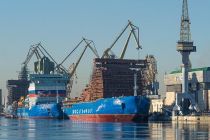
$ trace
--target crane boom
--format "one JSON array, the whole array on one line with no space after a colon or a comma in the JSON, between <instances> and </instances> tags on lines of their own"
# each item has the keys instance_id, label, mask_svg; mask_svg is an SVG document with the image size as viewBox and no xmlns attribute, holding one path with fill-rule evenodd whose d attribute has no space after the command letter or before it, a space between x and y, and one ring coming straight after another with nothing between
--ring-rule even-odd
<instances>
[{"instance_id":1,"label":"crane boom","mask_svg":"<svg viewBox=\"0 0 210 140\"><path fill-rule=\"evenodd\" d=\"M58 64L54 59L48 52L41 44L42 43L38 43L38 47L39 45L50 58L57 66Z\"/></svg>"},{"instance_id":2,"label":"crane boom","mask_svg":"<svg viewBox=\"0 0 210 140\"><path fill-rule=\"evenodd\" d=\"M139 42L139 29L137 26L133 25L131 21L128 21L128 23L123 30L117 37L111 45L110 47L105 50L102 56L102 58L110 58L110 57L109 53L116 43L121 37L128 28L129 26L131 29L131 30L128 38L126 42L126 45L125 45L121 54L120 58L123 59L123 58L125 54L126 48L127 50L128 43L130 39L131 35L133 35L137 45L137 49L138 49L142 48ZM138 35L137 36L135 30L137 30L138 31Z\"/></svg>"},{"instance_id":3,"label":"crane boom","mask_svg":"<svg viewBox=\"0 0 210 140\"><path fill-rule=\"evenodd\" d=\"M73 69L70 73L70 77L73 75L77 68L79 63L80 63L81 59L83 56L88 46L89 45L86 45L82 53L76 63Z\"/></svg>"},{"instance_id":4,"label":"crane boom","mask_svg":"<svg viewBox=\"0 0 210 140\"><path fill-rule=\"evenodd\" d=\"M127 40L124 48L121 54L120 59L123 59L128 46L128 44L132 33L131 31Z\"/></svg>"},{"instance_id":5,"label":"crane boom","mask_svg":"<svg viewBox=\"0 0 210 140\"><path fill-rule=\"evenodd\" d=\"M41 53L44 57L45 56L43 52L40 50L39 45L40 44L34 44L36 45L31 45L30 49L29 50L25 60L22 64L22 66L21 70L19 74L19 79L22 79L27 80L28 70L27 71L27 66L34 54L35 54L37 59L40 60L42 58Z\"/></svg>"},{"instance_id":6,"label":"crane boom","mask_svg":"<svg viewBox=\"0 0 210 140\"><path fill-rule=\"evenodd\" d=\"M116 43L126 30L129 26L129 24L127 24L125 28L123 30L115 40L111 45L110 47L105 50L103 56L102 54L102 58L108 57L108 53L113 47Z\"/></svg>"},{"instance_id":7,"label":"crane boom","mask_svg":"<svg viewBox=\"0 0 210 140\"><path fill-rule=\"evenodd\" d=\"M85 42L95 55L98 59L99 57L99 55L96 49L93 41L91 40L86 40L88 39L83 38ZM93 48L90 44L92 43L94 47ZM87 42L89 41L89 43Z\"/></svg>"},{"instance_id":8,"label":"crane boom","mask_svg":"<svg viewBox=\"0 0 210 140\"><path fill-rule=\"evenodd\" d=\"M96 49L96 48L91 46L91 42L94 46L94 42L90 40L88 40L84 38L82 38L82 39L78 44L65 58L60 64L63 64L72 53L80 46L82 42L85 42L86 44L84 48L77 61L76 60L76 64L72 63L74 64L70 65L69 71L67 71L67 73L70 79L69 78L69 82L67 86L67 96L70 97L70 95L73 83L75 72L81 60L84 55L84 54L88 47L89 48L90 48L92 52L97 56L95 57L99 57L98 53Z\"/></svg>"},{"instance_id":9,"label":"crane boom","mask_svg":"<svg viewBox=\"0 0 210 140\"><path fill-rule=\"evenodd\" d=\"M70 57L72 53L74 53L77 48L84 42L86 43L85 49L83 51L85 52L87 48L87 47L91 49L91 50L95 55L98 59L99 57L99 55L95 47L95 45L93 48L90 44L92 43L94 46L94 42L91 40L89 40L83 37L82 39L74 48L62 61L61 63L57 64L55 68L60 68L60 65L61 67L63 63ZM78 60L78 61L74 67L73 70L75 68L76 69L80 61L84 54L83 52L82 54ZM65 72L68 73L69 73L68 70L65 69ZM74 74L69 74L72 75Z\"/></svg>"},{"instance_id":10,"label":"crane boom","mask_svg":"<svg viewBox=\"0 0 210 140\"><path fill-rule=\"evenodd\" d=\"M130 27L133 29L131 31L134 37L137 44L137 49L142 49L142 48L139 42L139 27L138 27L134 25L133 25L131 21L129 21L130 23ZM138 38L135 31L136 29L138 33Z\"/></svg>"},{"instance_id":11,"label":"crane boom","mask_svg":"<svg viewBox=\"0 0 210 140\"><path fill-rule=\"evenodd\" d=\"M38 50L35 50L35 54L38 60L39 59L41 58L40 52L39 54Z\"/></svg>"},{"instance_id":12,"label":"crane boom","mask_svg":"<svg viewBox=\"0 0 210 140\"><path fill-rule=\"evenodd\" d=\"M58 64L57 63L54 59L41 44L42 43L38 43L38 44L31 45L31 46L25 60L22 64L23 65L22 68L24 71L23 67L27 68L27 65L35 53L37 60L41 60L43 57L47 57L48 56L54 64ZM19 73L22 73L22 69L21 72ZM54 68L53 70L55 70Z\"/></svg>"},{"instance_id":13,"label":"crane boom","mask_svg":"<svg viewBox=\"0 0 210 140\"><path fill-rule=\"evenodd\" d=\"M38 50L38 46L34 47L33 45L29 50L29 51L25 60L22 64L25 66L26 66L31 59L34 54L37 54L35 55L39 57L41 55L37 55L38 53L37 48Z\"/></svg>"},{"instance_id":14,"label":"crane boom","mask_svg":"<svg viewBox=\"0 0 210 140\"><path fill-rule=\"evenodd\" d=\"M62 65L69 57L80 45L83 41L82 39L76 46L64 59L59 65Z\"/></svg>"},{"instance_id":15,"label":"crane boom","mask_svg":"<svg viewBox=\"0 0 210 140\"><path fill-rule=\"evenodd\" d=\"M98 52L97 54L97 50L96 52L90 44L94 42L93 41L85 39L84 37L83 39L86 44L85 47L82 52L74 67L73 66L73 70L69 73L70 77L74 74L78 66L78 65L80 62L84 54L88 47L91 49L96 56L97 57L99 57Z\"/></svg>"}]
</instances>

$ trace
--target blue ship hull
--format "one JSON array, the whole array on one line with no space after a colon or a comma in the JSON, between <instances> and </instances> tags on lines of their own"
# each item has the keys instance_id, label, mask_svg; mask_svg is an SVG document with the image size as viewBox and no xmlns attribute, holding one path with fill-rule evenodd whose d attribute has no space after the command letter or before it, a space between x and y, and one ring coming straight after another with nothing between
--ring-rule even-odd
<instances>
[{"instance_id":1,"label":"blue ship hull","mask_svg":"<svg viewBox=\"0 0 210 140\"><path fill-rule=\"evenodd\" d=\"M32 106L31 108L23 107L17 109L17 117L20 118L25 118L42 119L58 119L65 118L64 114L61 108L60 104L55 103L52 103L48 104L41 104Z\"/></svg>"},{"instance_id":2,"label":"blue ship hull","mask_svg":"<svg viewBox=\"0 0 210 140\"><path fill-rule=\"evenodd\" d=\"M143 96L127 96L125 97L111 98L107 98L99 99L95 101L91 102L85 102L72 104L70 107L64 107L64 112L71 120L76 121L81 121L102 122L119 122L140 121L146 121L148 117L150 104L150 100L147 97Z\"/></svg>"}]
</instances>

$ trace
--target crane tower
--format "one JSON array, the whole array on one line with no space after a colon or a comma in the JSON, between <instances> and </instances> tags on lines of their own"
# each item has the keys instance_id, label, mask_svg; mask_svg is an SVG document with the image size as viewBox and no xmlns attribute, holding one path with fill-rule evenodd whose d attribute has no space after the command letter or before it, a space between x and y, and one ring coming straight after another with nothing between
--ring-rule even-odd
<instances>
[{"instance_id":1,"label":"crane tower","mask_svg":"<svg viewBox=\"0 0 210 140\"><path fill-rule=\"evenodd\" d=\"M182 77L182 99L184 99L186 98L191 100L191 107L193 107L195 106L195 102L189 93L188 88L188 73L191 67L191 65L190 61L189 56L191 52L196 52L196 46L193 45L193 41L191 39L190 24L190 20L188 12L188 2L187 0L183 0L182 11L181 22L180 35L180 39L177 43L177 51L180 52L180 53L182 57L182 64L181 66L183 79ZM178 106L177 102L176 100L176 106L177 104ZM179 99L175 99L177 100Z\"/></svg>"},{"instance_id":2,"label":"crane tower","mask_svg":"<svg viewBox=\"0 0 210 140\"><path fill-rule=\"evenodd\" d=\"M191 52L196 52L196 46L193 45L193 41L191 39L190 25L190 21L188 11L188 4L187 0L183 0L182 12L181 23L180 35L180 39L177 44L177 51L181 53L182 57L182 65L181 65L183 77L182 84L182 93L188 93L188 74L190 67L190 63L189 56Z\"/></svg>"}]
</instances>

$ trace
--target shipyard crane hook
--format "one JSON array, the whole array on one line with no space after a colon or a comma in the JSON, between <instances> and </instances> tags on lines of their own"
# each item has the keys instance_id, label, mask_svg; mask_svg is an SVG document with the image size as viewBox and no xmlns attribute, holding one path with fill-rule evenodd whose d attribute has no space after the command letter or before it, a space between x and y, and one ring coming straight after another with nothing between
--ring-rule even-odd
<instances>
[{"instance_id":1,"label":"shipyard crane hook","mask_svg":"<svg viewBox=\"0 0 210 140\"><path fill-rule=\"evenodd\" d=\"M128 46L129 40L130 42L131 35L133 35L136 43L137 44L137 48L135 49L142 49L142 48L139 42L139 28L137 26L133 25L133 23L129 20L128 19L128 23L121 33L119 34L115 40L111 45L110 47L105 50L102 56L102 58L112 58L112 55L109 54L116 43L121 37L130 26L130 30L131 29L128 37L124 47L120 55L120 59L123 59ZM137 29L137 33L136 35L136 31Z\"/></svg>"}]
</instances>

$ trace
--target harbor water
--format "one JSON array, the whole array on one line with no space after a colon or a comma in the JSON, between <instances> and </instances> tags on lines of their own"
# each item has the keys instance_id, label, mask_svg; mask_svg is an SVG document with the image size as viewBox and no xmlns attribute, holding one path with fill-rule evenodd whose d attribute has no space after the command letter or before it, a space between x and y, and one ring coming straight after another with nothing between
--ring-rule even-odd
<instances>
[{"instance_id":1,"label":"harbor water","mask_svg":"<svg viewBox=\"0 0 210 140\"><path fill-rule=\"evenodd\" d=\"M168 122L160 123L162 122L156 123L90 123L72 122L68 120L35 120L31 119L27 120L8 119L1 117L0 120L0 140L47 140L93 140L139 140L169 140L167 139L174 140L186 140L191 139L210 140L210 123L176 123Z\"/></svg>"}]
</instances>

